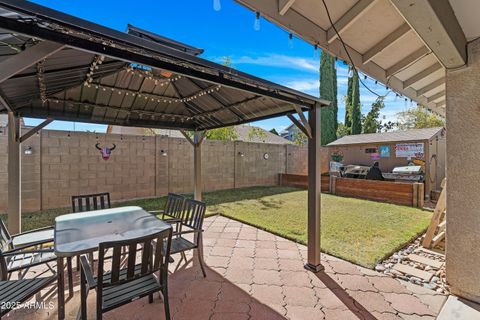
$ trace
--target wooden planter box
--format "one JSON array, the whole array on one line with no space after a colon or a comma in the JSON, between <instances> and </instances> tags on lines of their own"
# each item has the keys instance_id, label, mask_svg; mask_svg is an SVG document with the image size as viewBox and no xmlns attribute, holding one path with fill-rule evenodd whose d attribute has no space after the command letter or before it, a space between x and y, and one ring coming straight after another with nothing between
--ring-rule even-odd
<instances>
[{"instance_id":1,"label":"wooden planter box","mask_svg":"<svg viewBox=\"0 0 480 320\"><path fill-rule=\"evenodd\" d=\"M332 194L348 197L358 198L396 204L422 208L424 204L424 187L423 183L394 182L388 181L379 181L369 180L322 176L321 185L322 192L329 192ZM308 188L308 180L306 175L302 175L280 174L280 185L303 188Z\"/></svg>"},{"instance_id":2,"label":"wooden planter box","mask_svg":"<svg viewBox=\"0 0 480 320\"><path fill-rule=\"evenodd\" d=\"M285 186L301 188L307 189L308 187L308 176L304 175L286 174L280 174L280 184L281 186ZM329 192L330 190L330 177L328 176L322 176L321 179L321 191L324 192Z\"/></svg>"}]
</instances>

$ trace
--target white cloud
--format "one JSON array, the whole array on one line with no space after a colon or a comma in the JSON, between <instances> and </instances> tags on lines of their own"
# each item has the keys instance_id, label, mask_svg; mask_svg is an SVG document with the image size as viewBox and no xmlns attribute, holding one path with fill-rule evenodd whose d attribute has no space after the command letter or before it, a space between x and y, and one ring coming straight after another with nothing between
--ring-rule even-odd
<instances>
[{"instance_id":1,"label":"white cloud","mask_svg":"<svg viewBox=\"0 0 480 320\"><path fill-rule=\"evenodd\" d=\"M247 64L250 65L260 65L264 66L284 68L307 71L312 72L318 72L319 68L319 61L316 59L310 59L303 57L297 57L278 54L265 54L265 55L254 57L249 56L233 57L232 60L232 64L235 65Z\"/></svg>"},{"instance_id":2,"label":"white cloud","mask_svg":"<svg viewBox=\"0 0 480 320\"><path fill-rule=\"evenodd\" d=\"M347 86L348 82L348 77L338 77L338 74L337 76L337 82L338 86L343 86L341 85Z\"/></svg>"},{"instance_id":3,"label":"white cloud","mask_svg":"<svg viewBox=\"0 0 480 320\"><path fill-rule=\"evenodd\" d=\"M318 93L319 87L319 80L317 79L309 79L307 80L293 80L285 82L285 85L290 88L300 91L305 92L310 92L314 90Z\"/></svg>"}]
</instances>

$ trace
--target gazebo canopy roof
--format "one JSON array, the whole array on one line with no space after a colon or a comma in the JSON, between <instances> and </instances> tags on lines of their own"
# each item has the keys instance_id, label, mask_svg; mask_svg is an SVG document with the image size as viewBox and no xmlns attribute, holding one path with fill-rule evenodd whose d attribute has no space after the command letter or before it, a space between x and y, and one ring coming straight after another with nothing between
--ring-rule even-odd
<instances>
[{"instance_id":1,"label":"gazebo canopy roof","mask_svg":"<svg viewBox=\"0 0 480 320\"><path fill-rule=\"evenodd\" d=\"M316 105L328 105L329 102L197 57L203 51L131 26L127 34L25 1L0 1L0 67L0 94L4 101L0 106L0 113L11 110L20 117L51 118L58 120L77 121L115 125L196 130L209 129L238 124L294 113L298 107L305 111ZM36 60L29 65L24 62L29 59ZM10 72L18 65L18 72Z\"/></svg>"}]
</instances>

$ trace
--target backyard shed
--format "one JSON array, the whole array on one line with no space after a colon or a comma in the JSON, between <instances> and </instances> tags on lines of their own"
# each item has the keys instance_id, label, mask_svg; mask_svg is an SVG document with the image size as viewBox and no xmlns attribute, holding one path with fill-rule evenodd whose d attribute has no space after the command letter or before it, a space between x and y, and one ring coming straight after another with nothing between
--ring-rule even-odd
<instances>
[{"instance_id":1,"label":"backyard shed","mask_svg":"<svg viewBox=\"0 0 480 320\"><path fill-rule=\"evenodd\" d=\"M442 189L440 185L445 175L446 143L445 130L442 126L433 128L417 129L402 131L355 135L345 136L327 145L331 156L336 154L343 158L341 162L346 165L353 164L358 165L371 166L375 161L379 162L380 169L384 172L391 172L396 167L407 166L409 162L413 162L422 166L424 171L425 195L426 197Z\"/></svg>"}]
</instances>

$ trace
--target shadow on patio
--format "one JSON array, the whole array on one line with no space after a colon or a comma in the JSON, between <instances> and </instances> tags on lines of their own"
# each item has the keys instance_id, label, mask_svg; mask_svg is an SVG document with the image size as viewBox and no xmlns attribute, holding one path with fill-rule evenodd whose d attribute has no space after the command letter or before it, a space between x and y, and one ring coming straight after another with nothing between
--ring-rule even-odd
<instances>
[{"instance_id":1,"label":"shadow on patio","mask_svg":"<svg viewBox=\"0 0 480 320\"><path fill-rule=\"evenodd\" d=\"M183 265L169 277L169 296L173 319L355 319L433 319L439 311L446 297L435 292L388 277L373 271L327 255L322 255L325 271L315 274L306 271L303 267L306 257L306 247L258 229L224 217L216 216L205 219L205 258L207 266L207 277L203 278L197 265ZM160 319L164 317L162 301L156 295L153 303L148 305L148 298L143 298L105 314L105 319ZM20 309L11 313L9 319L56 319L56 288L50 288L43 309ZM66 319L77 319L81 296L78 292L66 304ZM89 296L88 311L89 319L95 319L95 295L93 290ZM43 270L32 270L28 276L38 276ZM78 273L74 289L78 290ZM54 308L49 310L49 301ZM173 262L171 270L177 266Z\"/></svg>"}]
</instances>

